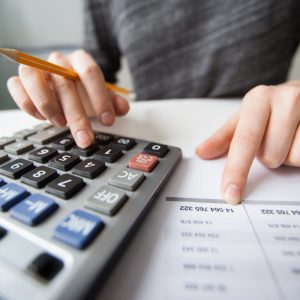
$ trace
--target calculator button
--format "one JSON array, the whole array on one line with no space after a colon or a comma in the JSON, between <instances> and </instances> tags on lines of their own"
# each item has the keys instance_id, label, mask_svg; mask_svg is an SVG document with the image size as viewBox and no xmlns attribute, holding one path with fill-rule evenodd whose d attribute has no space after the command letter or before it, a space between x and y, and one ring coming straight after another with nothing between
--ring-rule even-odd
<instances>
[{"instance_id":1,"label":"calculator button","mask_svg":"<svg viewBox=\"0 0 300 300\"><path fill-rule=\"evenodd\" d=\"M81 210L75 210L70 214L57 226L53 237L61 241L78 249L82 249L86 247L94 239L104 226L104 224L100 217L94 215Z\"/></svg>"},{"instance_id":2,"label":"calculator button","mask_svg":"<svg viewBox=\"0 0 300 300\"><path fill-rule=\"evenodd\" d=\"M40 124L34 126L33 128L37 131L40 131L51 128L52 126L53 128L53 125L49 123L45 122L41 123L38 123Z\"/></svg>"},{"instance_id":3,"label":"calculator button","mask_svg":"<svg viewBox=\"0 0 300 300\"><path fill-rule=\"evenodd\" d=\"M82 179L72 175L68 174L64 174L55 179L46 186L46 190L47 192L65 199L67 199L71 197L84 187L85 183Z\"/></svg>"},{"instance_id":4,"label":"calculator button","mask_svg":"<svg viewBox=\"0 0 300 300\"><path fill-rule=\"evenodd\" d=\"M116 161L123 155L121 149L118 149L110 147L104 147L97 151L94 156L95 156L95 158L99 159L105 162L112 163Z\"/></svg>"},{"instance_id":5,"label":"calculator button","mask_svg":"<svg viewBox=\"0 0 300 300\"><path fill-rule=\"evenodd\" d=\"M27 268L28 272L36 276L45 280L48 281L54 278L62 269L64 265L62 260L59 259L47 253L42 253L36 257L29 265Z\"/></svg>"},{"instance_id":6,"label":"calculator button","mask_svg":"<svg viewBox=\"0 0 300 300\"><path fill-rule=\"evenodd\" d=\"M0 164L5 162L9 160L9 157L6 152L5 152L1 150L0 151Z\"/></svg>"},{"instance_id":7,"label":"calculator button","mask_svg":"<svg viewBox=\"0 0 300 300\"><path fill-rule=\"evenodd\" d=\"M84 149L77 146L74 146L71 151L75 154L81 156L87 157L90 156L95 153L98 149L98 148L95 144L87 148L84 148Z\"/></svg>"},{"instance_id":8,"label":"calculator button","mask_svg":"<svg viewBox=\"0 0 300 300\"><path fill-rule=\"evenodd\" d=\"M151 172L157 164L158 162L158 160L156 156L151 155L143 153L138 153L133 157L132 157L128 163L128 165L130 168L139 170L145 172Z\"/></svg>"},{"instance_id":9,"label":"calculator button","mask_svg":"<svg viewBox=\"0 0 300 300\"><path fill-rule=\"evenodd\" d=\"M10 211L11 216L28 225L32 226L36 225L44 220L55 211L59 206L50 198L40 194L33 194L13 207Z\"/></svg>"},{"instance_id":10,"label":"calculator button","mask_svg":"<svg viewBox=\"0 0 300 300\"><path fill-rule=\"evenodd\" d=\"M85 207L99 212L110 216L115 214L125 202L128 198L126 194L122 191L109 186L101 186L85 203Z\"/></svg>"},{"instance_id":11,"label":"calculator button","mask_svg":"<svg viewBox=\"0 0 300 300\"><path fill-rule=\"evenodd\" d=\"M103 146L105 146L112 142L114 140L114 136L112 135L107 134L99 132L95 132L95 141L98 145Z\"/></svg>"},{"instance_id":12,"label":"calculator button","mask_svg":"<svg viewBox=\"0 0 300 300\"><path fill-rule=\"evenodd\" d=\"M62 152L64 153L61 153L50 160L49 165L58 169L66 171L70 169L74 166L81 161L78 156L75 155L71 153L66 152Z\"/></svg>"},{"instance_id":13,"label":"calculator button","mask_svg":"<svg viewBox=\"0 0 300 300\"><path fill-rule=\"evenodd\" d=\"M45 144L47 144L55 140L65 134L69 132L69 128L65 127L51 127L51 128L41 131L27 138L31 141L31 142L44 145Z\"/></svg>"},{"instance_id":14,"label":"calculator button","mask_svg":"<svg viewBox=\"0 0 300 300\"><path fill-rule=\"evenodd\" d=\"M68 150L73 146L75 145L75 140L71 137L62 137L52 143L52 146L60 150L64 150L64 151Z\"/></svg>"},{"instance_id":15,"label":"calculator button","mask_svg":"<svg viewBox=\"0 0 300 300\"><path fill-rule=\"evenodd\" d=\"M17 155L19 155L29 151L29 150L33 149L33 144L27 141L18 141L16 142L5 146L4 149L6 152L11 153Z\"/></svg>"},{"instance_id":16,"label":"calculator button","mask_svg":"<svg viewBox=\"0 0 300 300\"><path fill-rule=\"evenodd\" d=\"M101 161L94 159L90 159L90 158L83 161L76 166L73 171L76 174L84 177L91 178L91 179L96 177L97 176L106 169L105 163Z\"/></svg>"},{"instance_id":17,"label":"calculator button","mask_svg":"<svg viewBox=\"0 0 300 300\"><path fill-rule=\"evenodd\" d=\"M14 142L15 142L15 138L9 137L4 137L0 138L0 149L3 149L4 147L5 146Z\"/></svg>"},{"instance_id":18,"label":"calculator button","mask_svg":"<svg viewBox=\"0 0 300 300\"><path fill-rule=\"evenodd\" d=\"M13 136L18 139L22 139L23 140L32 135L36 133L36 130L26 129L20 131L16 132L15 132Z\"/></svg>"},{"instance_id":19,"label":"calculator button","mask_svg":"<svg viewBox=\"0 0 300 300\"><path fill-rule=\"evenodd\" d=\"M124 168L110 178L109 179L109 184L132 191L137 189L137 187L141 184L145 177L143 173L139 171L130 169L128 168Z\"/></svg>"},{"instance_id":20,"label":"calculator button","mask_svg":"<svg viewBox=\"0 0 300 300\"><path fill-rule=\"evenodd\" d=\"M0 167L0 173L1 173L7 176L15 179L20 177L20 176L34 168L34 167L33 163L24 159L16 159Z\"/></svg>"},{"instance_id":21,"label":"calculator button","mask_svg":"<svg viewBox=\"0 0 300 300\"><path fill-rule=\"evenodd\" d=\"M6 236L7 232L7 230L6 230L2 227L0 225L0 240Z\"/></svg>"},{"instance_id":22,"label":"calculator button","mask_svg":"<svg viewBox=\"0 0 300 300\"><path fill-rule=\"evenodd\" d=\"M144 148L144 153L151 154L161 158L165 156L169 149L168 146L160 144L150 143Z\"/></svg>"},{"instance_id":23,"label":"calculator button","mask_svg":"<svg viewBox=\"0 0 300 300\"><path fill-rule=\"evenodd\" d=\"M6 211L28 196L29 192L19 185L12 183L8 183L0 188L0 210L5 211Z\"/></svg>"},{"instance_id":24,"label":"calculator button","mask_svg":"<svg viewBox=\"0 0 300 300\"><path fill-rule=\"evenodd\" d=\"M41 188L45 186L48 183L57 177L58 175L56 171L48 167L43 166L39 166L30 171L26 173L21 177L21 181L27 184L37 188Z\"/></svg>"},{"instance_id":25,"label":"calculator button","mask_svg":"<svg viewBox=\"0 0 300 300\"><path fill-rule=\"evenodd\" d=\"M28 158L35 161L42 163L46 163L47 162L53 157L57 155L57 150L54 149L49 147L42 147L40 148L30 152L28 155Z\"/></svg>"},{"instance_id":26,"label":"calculator button","mask_svg":"<svg viewBox=\"0 0 300 300\"><path fill-rule=\"evenodd\" d=\"M137 142L133 139L125 137L120 137L116 139L112 144L113 147L117 147L123 150L125 150L127 151L131 149L136 143Z\"/></svg>"}]
</instances>

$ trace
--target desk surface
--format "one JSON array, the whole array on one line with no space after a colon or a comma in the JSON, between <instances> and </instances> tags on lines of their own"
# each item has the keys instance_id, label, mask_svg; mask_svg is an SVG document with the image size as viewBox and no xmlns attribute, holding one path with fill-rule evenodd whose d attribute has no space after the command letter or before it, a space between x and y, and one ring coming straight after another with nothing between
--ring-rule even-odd
<instances>
[{"instance_id":1,"label":"desk surface","mask_svg":"<svg viewBox=\"0 0 300 300\"><path fill-rule=\"evenodd\" d=\"M95 122L93 123L97 129L130 136L178 146L183 149L184 154L189 154L191 147L195 148L200 142L211 134L233 113L238 109L241 101L235 100L202 100L197 99L193 100L171 100L157 101L135 102L131 103L131 109L127 116L117 119L116 123L111 127L104 127ZM0 135L3 136L9 135L19 130L32 126L39 121L18 110L7 110L0 112L0 118L1 122Z\"/></svg>"},{"instance_id":2,"label":"desk surface","mask_svg":"<svg viewBox=\"0 0 300 300\"><path fill-rule=\"evenodd\" d=\"M184 155L184 159L179 169L179 175L172 177L170 185L174 185L174 177L180 177L184 168L192 166L185 163L194 157L195 147L204 139L214 132L230 116L239 108L240 100L208 100L196 99L194 100L178 100L139 102L131 104L131 111L127 116L119 119L112 127L106 128L94 122L95 129L109 132L173 145L181 147ZM164 266L157 266L164 263L162 250L158 244L162 231L160 225L164 217L162 209L164 204L159 197L152 209L118 263L103 286L97 298L114 300L121 299L140 300L167 299L163 290L161 281L163 275L158 273ZM270 171L260 166L252 173L253 177L249 183L247 189L251 199L261 199L268 200L270 187L275 200L291 199L295 195L300 195L299 178L299 172L294 168L282 168L278 171ZM197 159L192 162L195 168L199 169L199 176L189 186L199 185L198 192L202 197L219 198L219 183L225 160L213 161L201 161ZM16 131L30 127L38 122L21 111L1 111L0 116L0 136L10 135ZM209 181L207 174L213 175L215 181L206 189L206 185ZM202 190L205 185L207 194L203 195Z\"/></svg>"}]
</instances>

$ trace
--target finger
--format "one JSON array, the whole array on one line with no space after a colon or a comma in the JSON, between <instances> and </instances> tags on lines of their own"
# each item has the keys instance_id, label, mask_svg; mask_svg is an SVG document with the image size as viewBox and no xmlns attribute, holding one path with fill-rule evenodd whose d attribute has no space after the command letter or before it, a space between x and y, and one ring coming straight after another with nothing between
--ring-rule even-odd
<instances>
[{"instance_id":1,"label":"finger","mask_svg":"<svg viewBox=\"0 0 300 300\"><path fill-rule=\"evenodd\" d=\"M231 143L226 164L223 175L221 189L225 201L232 204L240 203L248 175L249 170L261 143L267 124L270 113L269 96L261 87L261 91L258 87L255 92L249 93L245 96L242 106L239 120Z\"/></svg>"},{"instance_id":2,"label":"finger","mask_svg":"<svg viewBox=\"0 0 300 300\"><path fill-rule=\"evenodd\" d=\"M36 118L41 120L45 120L45 118L41 115L32 102L25 90L23 86L19 77L15 76L16 77L11 77L7 82L7 87L10 93L15 102L19 107L19 108L23 110L32 116Z\"/></svg>"},{"instance_id":3,"label":"finger","mask_svg":"<svg viewBox=\"0 0 300 300\"><path fill-rule=\"evenodd\" d=\"M258 157L263 164L270 168L278 168L286 159L292 144L293 140L298 124L300 117L300 113L298 108L295 104L299 103L292 94L289 94L290 88L283 87L275 87L273 94L271 105L272 113L269 120L267 129L264 136L261 146L258 152Z\"/></svg>"},{"instance_id":4,"label":"finger","mask_svg":"<svg viewBox=\"0 0 300 300\"><path fill-rule=\"evenodd\" d=\"M123 116L127 114L130 108L129 105L128 101L124 98L119 95L118 95L113 92L109 92L114 109L117 116Z\"/></svg>"},{"instance_id":5,"label":"finger","mask_svg":"<svg viewBox=\"0 0 300 300\"><path fill-rule=\"evenodd\" d=\"M236 113L215 133L210 137L199 145L196 150L196 154L203 159L211 159L216 158L224 154L228 151L238 120L240 114Z\"/></svg>"},{"instance_id":6,"label":"finger","mask_svg":"<svg viewBox=\"0 0 300 300\"><path fill-rule=\"evenodd\" d=\"M296 132L294 136L292 144L290 148L290 150L286 159L284 163L285 165L292 166L300 167L300 125L297 126Z\"/></svg>"},{"instance_id":7,"label":"finger","mask_svg":"<svg viewBox=\"0 0 300 300\"><path fill-rule=\"evenodd\" d=\"M79 75L80 79L84 86L90 99L94 109L95 113L99 120L103 125L113 125L115 118L115 113L113 105L110 99L109 94L105 86L105 82L104 77L99 67L93 58L89 54L82 50L77 50L70 55L70 60L73 68Z\"/></svg>"},{"instance_id":8,"label":"finger","mask_svg":"<svg viewBox=\"0 0 300 300\"><path fill-rule=\"evenodd\" d=\"M52 79L57 95L60 100L61 105L65 115L68 124L78 146L83 148L88 147L92 143L93 139L93 134L92 129L78 93L74 82L73 81L62 76L52 75ZM68 61L65 56L57 52L56 53L52 53L49 59L51 62L65 67L70 68Z\"/></svg>"},{"instance_id":9,"label":"finger","mask_svg":"<svg viewBox=\"0 0 300 300\"><path fill-rule=\"evenodd\" d=\"M64 126L66 122L62 112L62 110L56 98L54 93L50 90L46 80L42 71L24 65L20 65L19 69L19 73L20 79L25 90L28 95L32 101L38 111L47 119L52 123L57 126Z\"/></svg>"}]
</instances>

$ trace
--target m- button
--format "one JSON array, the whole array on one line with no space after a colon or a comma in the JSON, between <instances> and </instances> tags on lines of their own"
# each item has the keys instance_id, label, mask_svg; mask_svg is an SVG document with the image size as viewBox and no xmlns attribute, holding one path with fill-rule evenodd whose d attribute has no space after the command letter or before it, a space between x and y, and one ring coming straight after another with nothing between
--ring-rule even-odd
<instances>
[{"instance_id":1,"label":"m- button","mask_svg":"<svg viewBox=\"0 0 300 300\"><path fill-rule=\"evenodd\" d=\"M85 203L85 207L110 216L115 214L125 202L128 198L126 194L120 190L117 189L109 186L102 186L88 199L87 199Z\"/></svg>"}]
</instances>

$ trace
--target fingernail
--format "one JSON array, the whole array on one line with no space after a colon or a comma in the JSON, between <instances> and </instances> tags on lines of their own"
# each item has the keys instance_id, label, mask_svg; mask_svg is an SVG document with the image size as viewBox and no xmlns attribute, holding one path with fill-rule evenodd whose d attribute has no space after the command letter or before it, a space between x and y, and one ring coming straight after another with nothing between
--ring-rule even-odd
<instances>
[{"instance_id":1,"label":"fingernail","mask_svg":"<svg viewBox=\"0 0 300 300\"><path fill-rule=\"evenodd\" d=\"M241 200L241 191L240 187L235 184L228 184L225 191L224 195L224 199L227 203L234 204L238 204Z\"/></svg>"},{"instance_id":2,"label":"fingernail","mask_svg":"<svg viewBox=\"0 0 300 300\"><path fill-rule=\"evenodd\" d=\"M62 116L64 115L58 114L54 116L49 120L56 126L64 126L66 122L64 117Z\"/></svg>"},{"instance_id":3,"label":"fingernail","mask_svg":"<svg viewBox=\"0 0 300 300\"><path fill-rule=\"evenodd\" d=\"M85 147L89 146L91 142L91 138L87 131L85 130L79 130L76 134L76 141L79 146L84 148Z\"/></svg>"},{"instance_id":4,"label":"fingernail","mask_svg":"<svg viewBox=\"0 0 300 300\"><path fill-rule=\"evenodd\" d=\"M100 116L100 122L104 125L112 125L114 121L114 117L111 112L103 112Z\"/></svg>"}]
</instances>

